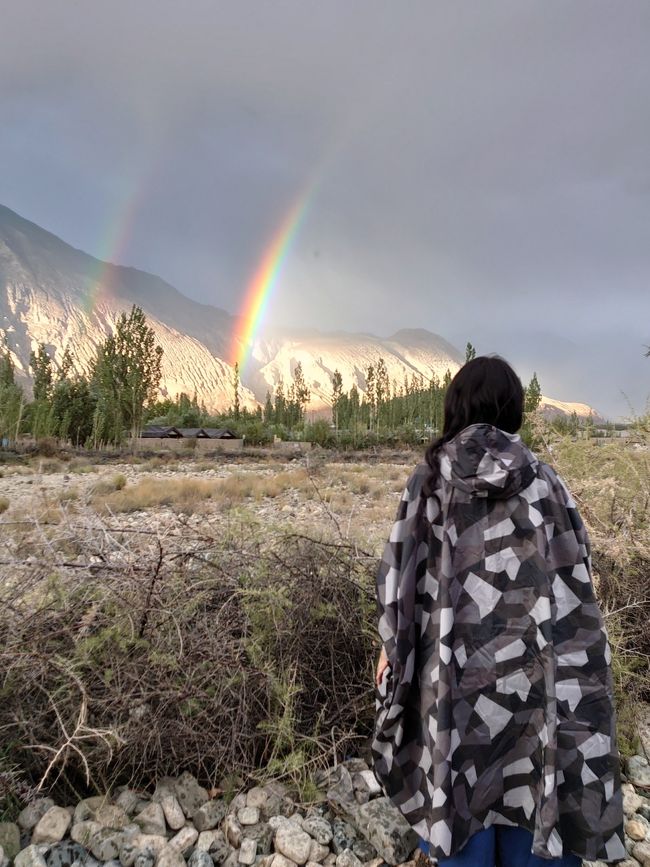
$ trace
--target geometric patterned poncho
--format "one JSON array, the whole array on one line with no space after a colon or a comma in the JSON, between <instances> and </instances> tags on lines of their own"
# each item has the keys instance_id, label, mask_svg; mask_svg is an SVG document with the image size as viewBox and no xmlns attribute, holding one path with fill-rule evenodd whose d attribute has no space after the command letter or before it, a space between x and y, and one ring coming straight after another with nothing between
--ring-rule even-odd
<instances>
[{"instance_id":1,"label":"geometric patterned poncho","mask_svg":"<svg viewBox=\"0 0 650 867\"><path fill-rule=\"evenodd\" d=\"M454 854L477 832L494 824L518 826L533 832L533 853L547 859L571 853L588 860L624 860L623 818L608 641L593 589L588 535L566 486L552 468L538 460L519 438L493 426L479 423L465 429L439 451L440 472L433 496L424 496L423 486L432 471L422 463L409 478L378 574L379 630L390 664L379 688L373 752L376 775L388 795L439 860Z\"/></svg>"}]
</instances>

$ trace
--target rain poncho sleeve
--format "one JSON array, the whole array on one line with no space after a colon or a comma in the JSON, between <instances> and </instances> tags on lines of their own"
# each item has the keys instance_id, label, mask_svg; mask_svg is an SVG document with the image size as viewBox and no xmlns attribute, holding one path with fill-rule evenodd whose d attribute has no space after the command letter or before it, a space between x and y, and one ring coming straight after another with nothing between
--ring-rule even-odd
<instances>
[{"instance_id":1,"label":"rain poncho sleeve","mask_svg":"<svg viewBox=\"0 0 650 867\"><path fill-rule=\"evenodd\" d=\"M575 504L562 479L532 454L517 437L483 424L467 429L441 451L439 477L430 496L423 494L431 470L420 464L408 480L377 574L378 630L390 664L378 690L373 754L377 779L417 833L431 844L431 854L441 860L457 853L472 835L493 824L514 825L532 831L534 854L549 860L570 852L587 860L623 860L622 808L609 647L591 576L589 538Z\"/></svg>"},{"instance_id":2,"label":"rain poncho sleeve","mask_svg":"<svg viewBox=\"0 0 650 867\"><path fill-rule=\"evenodd\" d=\"M426 474L425 466L419 466L409 479L399 503L393 527L380 564L377 582L377 597L379 613L379 633L391 667L389 674L394 674L396 667L402 668L408 660L411 644L398 641L397 635L404 630L413 637L416 624L414 614L414 582L402 580L403 571L412 564L417 555L415 549L420 546L420 555L426 560L426 550L421 547L423 535L423 510L425 505L420 493Z\"/></svg>"}]
</instances>

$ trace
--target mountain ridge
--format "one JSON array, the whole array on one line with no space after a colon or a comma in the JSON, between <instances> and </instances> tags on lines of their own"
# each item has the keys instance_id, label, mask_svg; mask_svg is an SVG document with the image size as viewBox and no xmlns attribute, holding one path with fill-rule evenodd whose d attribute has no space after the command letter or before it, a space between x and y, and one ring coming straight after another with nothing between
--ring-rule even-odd
<instances>
[{"instance_id":1,"label":"mountain ridge","mask_svg":"<svg viewBox=\"0 0 650 867\"><path fill-rule=\"evenodd\" d=\"M232 404L234 370L227 360L238 319L224 309L190 299L161 277L135 267L103 262L8 208L0 204L0 334L12 353L19 378L30 383L29 354L40 342L45 344L58 364L66 347L72 351L79 372L87 372L98 345L115 327L118 316L136 304L142 308L163 349L161 395L173 397L182 392L195 396L211 410L223 409ZM273 328L257 337L242 372L241 405L251 408L264 402L267 392L273 392L281 382L288 386L299 362L312 396L309 409L322 410L331 400L331 378L335 370L341 371L344 391L355 385L364 394L366 368L384 358L390 380L399 386L405 378L438 376L441 380L447 369L453 374L465 360L461 353L442 336L421 328L402 328L385 338L365 332L328 331Z\"/></svg>"}]
</instances>

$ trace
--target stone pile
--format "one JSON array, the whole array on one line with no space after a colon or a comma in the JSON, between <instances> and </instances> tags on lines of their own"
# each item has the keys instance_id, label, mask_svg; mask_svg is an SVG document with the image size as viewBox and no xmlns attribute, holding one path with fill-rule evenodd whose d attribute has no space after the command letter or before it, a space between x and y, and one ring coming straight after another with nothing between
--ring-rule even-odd
<instances>
[{"instance_id":1,"label":"stone pile","mask_svg":"<svg viewBox=\"0 0 650 867\"><path fill-rule=\"evenodd\" d=\"M21 812L16 823L0 822L0 867L94 867L387 867L412 867L417 854L417 837L396 808L383 796L373 774L364 761L355 758L321 774L317 782L328 795L324 801L308 808L299 807L290 797L288 788L277 782L249 789L228 800L221 796L213 797L189 774L160 780L151 796L125 787L117 790L114 797L101 796L84 799L74 807L58 807L49 797L33 801ZM623 788L627 858L618 867L650 867L650 763L642 756L633 756L627 763ZM584 862L584 867L605 867L604 862Z\"/></svg>"},{"instance_id":2,"label":"stone pile","mask_svg":"<svg viewBox=\"0 0 650 867\"><path fill-rule=\"evenodd\" d=\"M16 823L0 823L0 867L100 867L268 867L377 867L402 864L414 856L418 840L399 812L382 796L373 774L364 761L354 759L322 774L319 782L328 792L328 800L309 808L299 808L281 783L271 783L236 795L229 802L223 797L213 797L189 774L160 780L151 796L128 788L118 789L113 797L102 796L86 798L73 807L59 807L49 797L34 801L21 812Z\"/></svg>"}]
</instances>

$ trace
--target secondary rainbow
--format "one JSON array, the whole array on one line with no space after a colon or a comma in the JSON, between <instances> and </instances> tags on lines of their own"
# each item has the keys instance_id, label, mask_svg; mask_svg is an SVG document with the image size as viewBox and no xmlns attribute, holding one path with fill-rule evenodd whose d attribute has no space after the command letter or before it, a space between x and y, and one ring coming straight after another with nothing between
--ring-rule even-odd
<instances>
[{"instance_id":1,"label":"secondary rainbow","mask_svg":"<svg viewBox=\"0 0 650 867\"><path fill-rule=\"evenodd\" d=\"M230 364L238 363L241 373L247 361L256 335L262 323L271 298L292 245L306 212L314 185L310 185L291 206L270 241L246 290L240 313L240 317L232 339L230 354Z\"/></svg>"},{"instance_id":2,"label":"secondary rainbow","mask_svg":"<svg viewBox=\"0 0 650 867\"><path fill-rule=\"evenodd\" d=\"M116 275L113 265L123 265L133 236L135 223L143 204L149 195L159 165L154 161L147 172L123 176L121 188L116 196L111 217L106 222L99 246L96 266L89 279L86 288L85 311L89 316L103 300L110 299L114 292L113 280Z\"/></svg>"}]
</instances>

